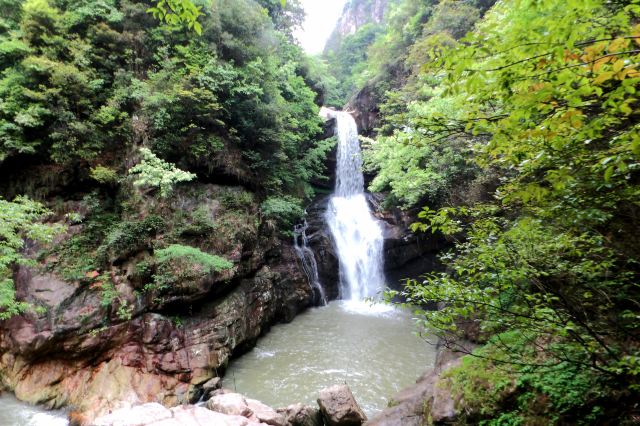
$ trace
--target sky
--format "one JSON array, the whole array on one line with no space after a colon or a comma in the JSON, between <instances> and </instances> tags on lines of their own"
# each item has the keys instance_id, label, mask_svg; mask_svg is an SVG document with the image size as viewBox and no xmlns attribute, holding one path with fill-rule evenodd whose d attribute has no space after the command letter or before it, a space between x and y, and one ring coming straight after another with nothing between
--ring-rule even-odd
<instances>
[{"instance_id":1,"label":"sky","mask_svg":"<svg viewBox=\"0 0 640 426\"><path fill-rule=\"evenodd\" d=\"M323 48L337 21L341 13L346 0L300 0L306 12L306 18L302 29L297 30L295 34L301 45L307 53L314 54L322 52Z\"/></svg>"}]
</instances>

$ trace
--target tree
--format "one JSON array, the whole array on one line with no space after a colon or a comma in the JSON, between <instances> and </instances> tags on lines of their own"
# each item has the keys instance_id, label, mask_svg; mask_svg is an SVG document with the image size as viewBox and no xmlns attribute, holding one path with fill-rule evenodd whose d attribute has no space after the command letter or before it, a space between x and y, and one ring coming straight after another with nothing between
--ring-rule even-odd
<instances>
[{"instance_id":1,"label":"tree","mask_svg":"<svg viewBox=\"0 0 640 426\"><path fill-rule=\"evenodd\" d=\"M62 227L58 225L42 224L41 220L52 213L40 204L25 197L18 197L12 202L0 198L0 320L8 319L25 311L30 305L22 301L16 300L13 276L14 267L18 265L30 265L35 262L24 254L25 239L41 243L50 243L55 235L62 231Z\"/></svg>"}]
</instances>

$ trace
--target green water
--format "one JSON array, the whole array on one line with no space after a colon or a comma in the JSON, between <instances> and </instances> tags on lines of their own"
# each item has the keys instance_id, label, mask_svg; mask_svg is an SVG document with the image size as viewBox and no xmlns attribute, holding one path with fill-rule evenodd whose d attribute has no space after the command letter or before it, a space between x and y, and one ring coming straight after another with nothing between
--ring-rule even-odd
<instances>
[{"instance_id":1,"label":"green water","mask_svg":"<svg viewBox=\"0 0 640 426\"><path fill-rule=\"evenodd\" d=\"M364 411L370 416L387 406L389 399L399 390L413 383L423 373L434 366L435 347L414 334L415 328L410 313L379 305L372 307L362 302L338 301L323 307L311 309L295 318L293 322L275 326L261 339L252 351L231 362L223 382L225 387L230 388L274 407L281 407L297 402L315 404L319 390L336 383L347 383Z\"/></svg>"}]
</instances>

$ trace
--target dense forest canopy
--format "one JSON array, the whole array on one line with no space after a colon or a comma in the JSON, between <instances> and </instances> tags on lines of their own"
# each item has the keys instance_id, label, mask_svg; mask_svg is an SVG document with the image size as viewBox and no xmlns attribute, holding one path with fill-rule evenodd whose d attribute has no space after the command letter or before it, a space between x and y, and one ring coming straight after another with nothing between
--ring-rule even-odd
<instances>
[{"instance_id":1,"label":"dense forest canopy","mask_svg":"<svg viewBox=\"0 0 640 426\"><path fill-rule=\"evenodd\" d=\"M384 208L398 208L416 218L412 231L435 233L446 238L452 248L441 255L442 270L408 282L401 294L410 305L439 306L439 310L418 310L421 324L455 349L463 337L481 345L457 367L445 373L461 413L461 424L580 424L637 422L640 399L640 241L640 130L638 92L640 81L640 0L388 0L383 16L361 24L354 32L333 37L321 58L308 58L294 40L293 29L303 21L303 10L296 0L194 0L183 19L157 12L162 3L126 0L0 0L0 172L4 176L0 209L0 320L35 308L16 299L13 278L17 265L39 263L64 278L96 286L106 307L116 303L122 321L132 312L122 303L107 271L129 253L146 252L135 268L145 291L161 297L167 288L237 267L231 259L261 238L285 235L304 214L303 204L314 196L313 182L324 177L323 163L333 141L323 140L319 104L340 107L364 93L376 112L377 128L362 142L371 191L385 194ZM82 228L39 257L25 253L25 241L47 243L63 230L60 224ZM215 197L218 218L213 222L206 201ZM352 0L348 7L372 6L371 0ZM200 190L195 185L223 184ZM201 204L187 205L187 195Z\"/></svg>"},{"instance_id":2,"label":"dense forest canopy","mask_svg":"<svg viewBox=\"0 0 640 426\"><path fill-rule=\"evenodd\" d=\"M385 203L411 210L423 206L415 231L445 233L456 248L441 257L447 269L407 283L404 295L413 303L441 302L442 310L422 312L424 324L455 348L458 338L471 336L486 345L449 374L453 388L466 407L469 423L534 424L541 422L599 422L611 417L629 419L638 401L638 300L639 247L638 242L640 143L637 88L640 82L640 6L637 1L521 1L399 1L391 6L381 29L364 26L343 44L360 43L356 52L344 52L328 58L343 64L350 87L361 87L376 98L381 115L375 138L366 140L365 165L374 176L369 189L389 193Z\"/></svg>"},{"instance_id":3,"label":"dense forest canopy","mask_svg":"<svg viewBox=\"0 0 640 426\"><path fill-rule=\"evenodd\" d=\"M313 196L312 180L323 177L323 160L332 141L322 141L317 99L322 96L320 79L314 76L314 64L295 43L291 31L304 18L300 4L294 0L222 0L193 2L195 21L175 19L157 12L164 2L71 0L1 0L0 9L0 167L4 176L2 194L10 200L17 195L27 195L47 202L53 197L92 200L81 204L90 213L56 212L71 215L70 224L84 222L86 230L65 248L58 266L71 278L99 269L106 264L77 254L104 250L103 237L122 235L149 221L145 205L155 198L170 204L173 187L180 182L220 183L243 186L247 191L228 203L251 212L255 202L264 221L288 232L293 221L302 215L302 201ZM1 215L11 221L3 226L2 297L0 304L5 314L25 308L14 301L10 268L21 248L20 237L33 237L28 220L46 216L46 210L22 198L15 205L3 200ZM140 231L142 242L161 228L157 224Z\"/></svg>"}]
</instances>

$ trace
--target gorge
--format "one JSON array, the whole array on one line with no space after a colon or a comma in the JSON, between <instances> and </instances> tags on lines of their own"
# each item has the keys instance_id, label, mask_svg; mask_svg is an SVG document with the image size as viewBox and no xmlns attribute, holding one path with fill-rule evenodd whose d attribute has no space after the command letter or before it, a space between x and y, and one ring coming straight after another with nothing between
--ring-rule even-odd
<instances>
[{"instance_id":1,"label":"gorge","mask_svg":"<svg viewBox=\"0 0 640 426\"><path fill-rule=\"evenodd\" d=\"M296 37L308 17L330 30L323 8L343 0L0 0L0 391L0 423L35 424L181 426L195 424L297 426L340 425L413 426L436 424L533 425L595 424L632 426L640 419L640 239L635 237L640 226L640 9L639 0L344 0L344 9L321 55L306 53ZM305 19L307 2L323 5ZM382 290L395 307L378 303Z\"/></svg>"}]
</instances>

